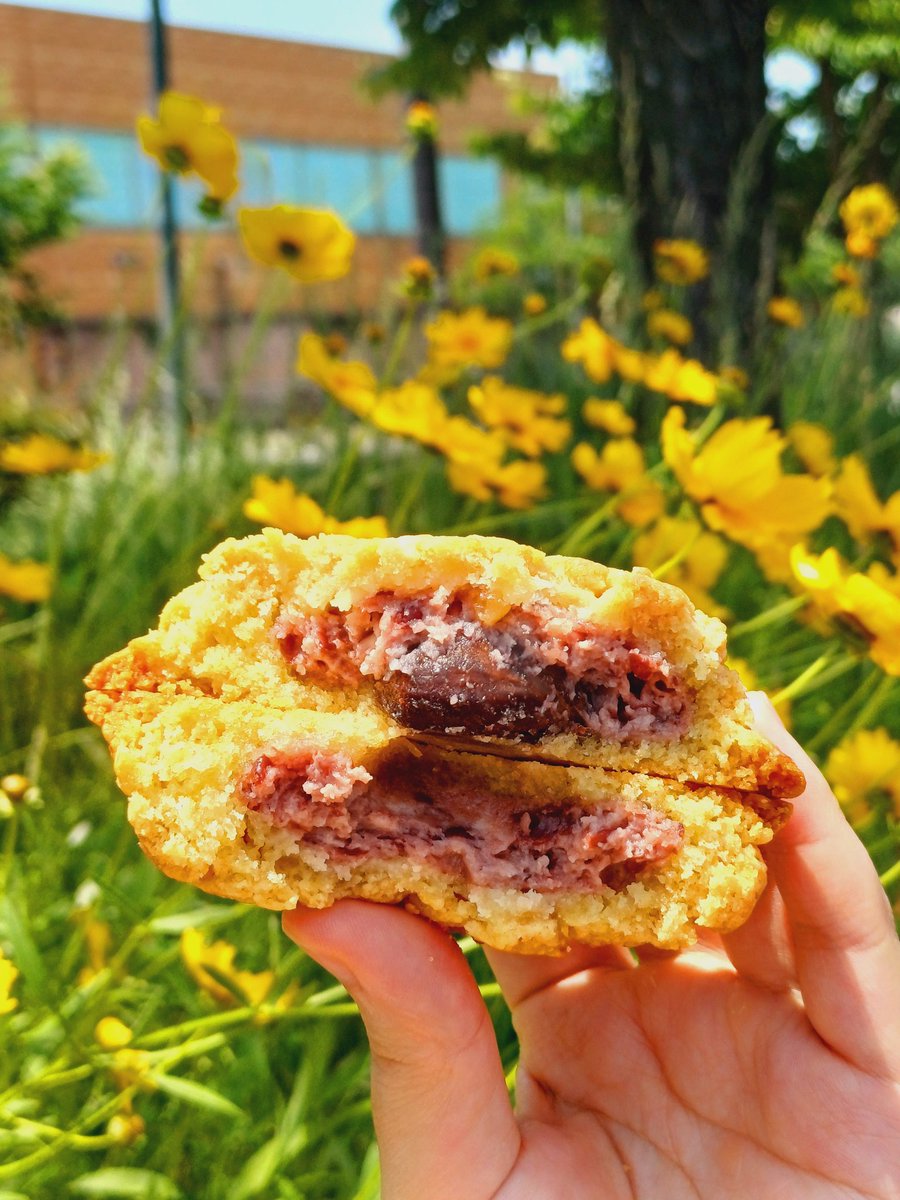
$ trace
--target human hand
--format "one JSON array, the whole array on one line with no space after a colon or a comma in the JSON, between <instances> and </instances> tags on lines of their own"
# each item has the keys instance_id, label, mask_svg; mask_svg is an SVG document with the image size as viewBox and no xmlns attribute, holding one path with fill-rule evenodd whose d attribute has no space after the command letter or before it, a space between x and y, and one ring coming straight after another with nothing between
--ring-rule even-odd
<instances>
[{"instance_id":1,"label":"human hand","mask_svg":"<svg viewBox=\"0 0 900 1200\"><path fill-rule=\"evenodd\" d=\"M805 772L808 785L789 822L765 851L770 883L748 922L733 934L705 937L685 953L638 950L639 964L623 949L575 947L559 959L486 952L512 1012L521 1048L513 1112L487 1010L458 947L442 930L400 909L347 900L328 910L287 912L283 923L287 934L342 981L360 1007L371 1044L373 1113L381 1154L384 1200L742 1200L819 1200L900 1197L900 951L890 910L865 849L850 829L820 772L783 728L765 697L753 696L758 725Z\"/></svg>"}]
</instances>

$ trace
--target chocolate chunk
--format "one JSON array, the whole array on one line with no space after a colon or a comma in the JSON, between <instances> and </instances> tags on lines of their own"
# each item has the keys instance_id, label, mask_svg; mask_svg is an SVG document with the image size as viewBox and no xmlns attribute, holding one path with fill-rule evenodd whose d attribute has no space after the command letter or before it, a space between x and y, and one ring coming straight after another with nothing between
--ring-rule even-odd
<instances>
[{"instance_id":1,"label":"chocolate chunk","mask_svg":"<svg viewBox=\"0 0 900 1200\"><path fill-rule=\"evenodd\" d=\"M378 701L396 721L414 730L439 732L451 729L477 734L511 733L536 736L566 721L566 705L560 701L558 690L562 672L557 668L525 672L493 650L485 638L465 636L457 638L445 647L433 644L420 646L405 657L403 671L396 671L375 685Z\"/></svg>"}]
</instances>

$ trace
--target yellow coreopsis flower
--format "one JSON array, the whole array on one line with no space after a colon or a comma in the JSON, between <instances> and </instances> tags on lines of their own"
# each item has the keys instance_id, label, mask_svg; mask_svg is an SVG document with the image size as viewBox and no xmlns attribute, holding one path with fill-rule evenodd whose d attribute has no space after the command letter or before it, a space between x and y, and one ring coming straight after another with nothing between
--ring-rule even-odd
<instances>
[{"instance_id":1,"label":"yellow coreopsis flower","mask_svg":"<svg viewBox=\"0 0 900 1200\"><path fill-rule=\"evenodd\" d=\"M837 551L832 546L819 556L808 552L801 544L791 550L791 563L795 579L823 614L846 620L855 631L862 632L868 643L868 652L873 661L890 675L900 675L900 587L894 577L888 577L885 569L878 563L866 573L848 571Z\"/></svg>"},{"instance_id":2,"label":"yellow coreopsis flower","mask_svg":"<svg viewBox=\"0 0 900 1200\"><path fill-rule=\"evenodd\" d=\"M861 234L877 242L888 236L896 225L898 220L898 207L888 190L880 182L854 188L841 203L839 212L847 234Z\"/></svg>"},{"instance_id":3,"label":"yellow coreopsis flower","mask_svg":"<svg viewBox=\"0 0 900 1200\"><path fill-rule=\"evenodd\" d=\"M581 363L586 373L594 382L603 383L609 380L615 368L614 348L617 342L592 318L583 318L577 332L570 333L561 346L562 357L567 361Z\"/></svg>"},{"instance_id":4,"label":"yellow coreopsis flower","mask_svg":"<svg viewBox=\"0 0 900 1200\"><path fill-rule=\"evenodd\" d=\"M590 397L583 403L582 414L586 423L615 436L628 436L635 432L636 425L634 419L628 414L620 401L614 400L603 400L596 397Z\"/></svg>"},{"instance_id":5,"label":"yellow coreopsis flower","mask_svg":"<svg viewBox=\"0 0 900 1200\"><path fill-rule=\"evenodd\" d=\"M0 951L0 1015L4 1015L13 1011L18 1005L18 1000L12 994L12 988L19 974L18 968Z\"/></svg>"},{"instance_id":6,"label":"yellow coreopsis flower","mask_svg":"<svg viewBox=\"0 0 900 1200\"><path fill-rule=\"evenodd\" d=\"M845 239L845 246L849 254L856 258L867 260L873 260L877 255L879 247L879 242L864 231L860 230L848 233Z\"/></svg>"},{"instance_id":7,"label":"yellow coreopsis flower","mask_svg":"<svg viewBox=\"0 0 900 1200\"><path fill-rule=\"evenodd\" d=\"M433 387L420 381L408 380L396 388L381 391L368 419L381 430L390 434L409 437L427 445L433 444L448 416L446 407Z\"/></svg>"},{"instance_id":8,"label":"yellow coreopsis flower","mask_svg":"<svg viewBox=\"0 0 900 1200\"><path fill-rule=\"evenodd\" d=\"M437 277L437 272L431 261L423 255L416 255L411 257L403 264L401 285L403 293L409 297L415 299L424 300L431 296Z\"/></svg>"},{"instance_id":9,"label":"yellow coreopsis flower","mask_svg":"<svg viewBox=\"0 0 900 1200\"><path fill-rule=\"evenodd\" d=\"M429 354L431 361L440 366L477 366L485 368L496 368L502 365L508 354L512 342L513 328L511 322L503 318L490 317L482 307L472 307L458 314L450 311L441 312L434 321L425 326L425 335L429 343Z\"/></svg>"},{"instance_id":10,"label":"yellow coreopsis flower","mask_svg":"<svg viewBox=\"0 0 900 1200\"><path fill-rule=\"evenodd\" d=\"M250 256L267 266L281 268L298 281L308 283L339 279L349 272L356 238L338 216L332 211L281 204L266 208L240 208L238 218L243 242Z\"/></svg>"},{"instance_id":11,"label":"yellow coreopsis flower","mask_svg":"<svg viewBox=\"0 0 900 1200\"><path fill-rule=\"evenodd\" d=\"M117 1087L121 1090L136 1086L149 1091L155 1090L156 1085L150 1076L152 1060L149 1051L127 1047L122 1047L113 1053L110 1065L111 1075Z\"/></svg>"},{"instance_id":12,"label":"yellow coreopsis flower","mask_svg":"<svg viewBox=\"0 0 900 1200\"><path fill-rule=\"evenodd\" d=\"M518 509L529 508L545 495L547 475L545 467L539 462L519 460L501 466L488 460L461 462L447 461L447 478L454 490L482 501L487 501L495 498L506 507Z\"/></svg>"},{"instance_id":13,"label":"yellow coreopsis flower","mask_svg":"<svg viewBox=\"0 0 900 1200\"><path fill-rule=\"evenodd\" d=\"M697 503L708 526L727 535L757 553L771 545L782 546L787 538L793 540L820 525L829 511L829 484L805 475L784 475L779 460L786 441L772 429L771 418L733 419L720 426L698 451L687 429L683 408L671 408L662 422L661 441L663 456L686 492Z\"/></svg>"},{"instance_id":14,"label":"yellow coreopsis flower","mask_svg":"<svg viewBox=\"0 0 900 1200\"><path fill-rule=\"evenodd\" d=\"M323 338L309 331L299 338L296 368L298 373L309 377L343 405L359 416L367 417L376 403L377 382L373 371L366 363L359 361L346 362L333 357L328 353Z\"/></svg>"},{"instance_id":15,"label":"yellow coreopsis flower","mask_svg":"<svg viewBox=\"0 0 900 1200\"><path fill-rule=\"evenodd\" d=\"M485 430L463 416L454 416L436 424L432 435L427 444L441 453L451 462L463 467L482 468L490 478L499 469L506 450L506 441L502 432L495 430ZM488 495L477 498L488 499Z\"/></svg>"},{"instance_id":16,"label":"yellow coreopsis flower","mask_svg":"<svg viewBox=\"0 0 900 1200\"><path fill-rule=\"evenodd\" d=\"M612 358L615 371L626 381L636 383L643 382L648 367L653 357L642 352L625 346L618 342L614 342L612 348Z\"/></svg>"},{"instance_id":17,"label":"yellow coreopsis flower","mask_svg":"<svg viewBox=\"0 0 900 1200\"><path fill-rule=\"evenodd\" d=\"M548 394L533 390L508 385L500 377L491 375L484 378L481 384L468 389L468 399L472 408L485 425L503 432L509 444L529 457L536 457L544 451L558 452L571 436L571 424L559 416L566 411L566 400L562 394Z\"/></svg>"},{"instance_id":18,"label":"yellow coreopsis flower","mask_svg":"<svg viewBox=\"0 0 900 1200\"><path fill-rule=\"evenodd\" d=\"M190 928L183 931L180 941L180 949L183 962L189 973L198 985L219 1003L228 1006L233 1005L237 1002L233 991L220 982L217 976L230 982L240 996L245 997L249 1005L261 1005L270 993L275 979L274 972L270 970L255 972L235 968L236 947L223 939L208 944L202 930ZM215 975L208 968L213 968Z\"/></svg>"},{"instance_id":19,"label":"yellow coreopsis flower","mask_svg":"<svg viewBox=\"0 0 900 1200\"><path fill-rule=\"evenodd\" d=\"M653 247L656 273L662 281L675 285L686 286L702 280L709 274L709 260L706 251L696 242L684 239L662 239L655 242Z\"/></svg>"},{"instance_id":20,"label":"yellow coreopsis flower","mask_svg":"<svg viewBox=\"0 0 900 1200\"><path fill-rule=\"evenodd\" d=\"M635 539L632 552L634 565L657 569L677 556L682 555L681 559L664 574L663 579L681 588L699 609L712 616L724 617L728 613L711 595L709 589L715 585L726 565L729 553L727 544L718 536L705 530L693 519L661 515L658 520Z\"/></svg>"},{"instance_id":21,"label":"yellow coreopsis flower","mask_svg":"<svg viewBox=\"0 0 900 1200\"><path fill-rule=\"evenodd\" d=\"M412 101L406 112L406 128L416 138L428 140L432 140L437 136L438 126L438 121L436 109L430 102L422 100Z\"/></svg>"},{"instance_id":22,"label":"yellow coreopsis flower","mask_svg":"<svg viewBox=\"0 0 900 1200\"><path fill-rule=\"evenodd\" d=\"M833 311L846 314L858 319L861 319L870 314L871 308L870 302L860 289L853 287L841 287L834 294L831 302Z\"/></svg>"},{"instance_id":23,"label":"yellow coreopsis flower","mask_svg":"<svg viewBox=\"0 0 900 1200\"><path fill-rule=\"evenodd\" d=\"M643 450L639 444L630 438L615 438L606 443L600 454L588 443L579 443L572 451L572 465L590 487L597 490L625 493L615 509L628 524L640 526L652 521L663 512L665 500L664 493L656 481L646 477L646 465Z\"/></svg>"},{"instance_id":24,"label":"yellow coreopsis flower","mask_svg":"<svg viewBox=\"0 0 900 1200\"><path fill-rule=\"evenodd\" d=\"M300 537L311 537L320 533L337 533L364 538L388 536L387 523L383 517L357 518L342 522L326 514L319 504L309 495L297 493L292 482L287 479L275 480L263 475L256 475L252 481L253 494L243 505L244 514L251 520L266 526L273 526Z\"/></svg>"},{"instance_id":25,"label":"yellow coreopsis flower","mask_svg":"<svg viewBox=\"0 0 900 1200\"><path fill-rule=\"evenodd\" d=\"M532 317L540 315L547 309L548 305L547 299L540 293L536 292L532 292L525 295L522 304L523 310L525 314Z\"/></svg>"},{"instance_id":26,"label":"yellow coreopsis flower","mask_svg":"<svg viewBox=\"0 0 900 1200\"><path fill-rule=\"evenodd\" d=\"M196 174L203 180L212 199L220 201L228 200L238 188L237 170L238 152L234 138L221 122L221 111L192 95L167 90L160 98L157 118L145 114L137 119L137 131L142 149L157 161L164 170L181 175Z\"/></svg>"},{"instance_id":27,"label":"yellow coreopsis flower","mask_svg":"<svg viewBox=\"0 0 900 1200\"><path fill-rule=\"evenodd\" d=\"M828 757L824 771L842 807L851 821L860 821L868 814L870 797L880 792L887 793L891 799L895 815L900 817L900 743L892 738L885 728L870 730L860 730L834 747Z\"/></svg>"},{"instance_id":28,"label":"yellow coreopsis flower","mask_svg":"<svg viewBox=\"0 0 900 1200\"><path fill-rule=\"evenodd\" d=\"M474 263L474 274L476 279L481 281L500 276L513 276L519 273L520 267L519 260L513 254L498 248L486 247L477 254Z\"/></svg>"},{"instance_id":29,"label":"yellow coreopsis flower","mask_svg":"<svg viewBox=\"0 0 900 1200\"><path fill-rule=\"evenodd\" d=\"M785 296L773 296L767 303L767 313L771 320L790 328L800 328L806 323L801 305L795 299Z\"/></svg>"},{"instance_id":30,"label":"yellow coreopsis flower","mask_svg":"<svg viewBox=\"0 0 900 1200\"><path fill-rule=\"evenodd\" d=\"M94 1030L95 1041L105 1050L117 1050L129 1045L133 1038L133 1032L129 1026L116 1017L112 1016L106 1016L98 1021Z\"/></svg>"},{"instance_id":31,"label":"yellow coreopsis flower","mask_svg":"<svg viewBox=\"0 0 900 1200\"><path fill-rule=\"evenodd\" d=\"M817 423L805 421L795 421L786 432L789 442L805 468L815 477L823 477L831 475L837 464L834 454L834 438L828 429Z\"/></svg>"},{"instance_id":32,"label":"yellow coreopsis flower","mask_svg":"<svg viewBox=\"0 0 900 1200\"><path fill-rule=\"evenodd\" d=\"M673 400L690 402L707 407L713 406L718 396L719 380L715 374L709 371L696 359L684 359L677 350L670 348L658 356L647 358L643 381L646 387L666 395Z\"/></svg>"},{"instance_id":33,"label":"yellow coreopsis flower","mask_svg":"<svg viewBox=\"0 0 900 1200\"><path fill-rule=\"evenodd\" d=\"M846 287L857 288L861 287L861 276L859 270L850 263L842 262L833 266L831 270L831 277L837 283Z\"/></svg>"},{"instance_id":34,"label":"yellow coreopsis flower","mask_svg":"<svg viewBox=\"0 0 900 1200\"><path fill-rule=\"evenodd\" d=\"M51 592L52 572L48 565L31 560L13 561L0 552L0 596L4 595L23 603L37 603L47 599Z\"/></svg>"},{"instance_id":35,"label":"yellow coreopsis flower","mask_svg":"<svg viewBox=\"0 0 900 1200\"><path fill-rule=\"evenodd\" d=\"M23 439L0 444L0 470L12 474L45 474L68 471L90 471L108 460L108 455L79 447L75 447L53 436L33 433Z\"/></svg>"},{"instance_id":36,"label":"yellow coreopsis flower","mask_svg":"<svg viewBox=\"0 0 900 1200\"><path fill-rule=\"evenodd\" d=\"M866 463L859 455L852 454L842 460L840 470L834 482L834 496L837 515L841 517L854 537L863 541L870 533L883 531L889 533L896 546L900 548L900 491L894 493L886 503L882 503L876 492Z\"/></svg>"},{"instance_id":37,"label":"yellow coreopsis flower","mask_svg":"<svg viewBox=\"0 0 900 1200\"><path fill-rule=\"evenodd\" d=\"M650 312L647 318L647 329L649 334L654 337L659 337L676 345L683 346L688 344L694 336L693 326L689 319L676 311L670 309L660 308Z\"/></svg>"}]
</instances>

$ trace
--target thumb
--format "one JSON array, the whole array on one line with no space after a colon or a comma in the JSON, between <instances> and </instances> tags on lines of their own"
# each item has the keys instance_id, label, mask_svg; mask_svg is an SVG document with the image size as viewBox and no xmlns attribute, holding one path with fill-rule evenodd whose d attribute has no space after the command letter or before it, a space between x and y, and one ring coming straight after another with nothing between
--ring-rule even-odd
<instances>
[{"instance_id":1,"label":"thumb","mask_svg":"<svg viewBox=\"0 0 900 1200\"><path fill-rule=\"evenodd\" d=\"M440 929L398 908L348 899L322 911L299 909L283 914L285 933L342 982L359 1006L372 1050L372 1097L374 1121L379 1144L384 1200L442 1200L464 1195L474 1200L493 1196L512 1168L521 1146L489 1015L462 953L453 940Z\"/></svg>"}]
</instances>

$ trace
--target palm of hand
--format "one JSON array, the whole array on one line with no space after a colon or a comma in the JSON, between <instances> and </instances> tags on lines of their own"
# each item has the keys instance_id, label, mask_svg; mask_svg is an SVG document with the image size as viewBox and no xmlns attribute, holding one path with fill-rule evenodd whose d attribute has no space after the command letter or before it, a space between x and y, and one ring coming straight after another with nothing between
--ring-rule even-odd
<instances>
[{"instance_id":1,"label":"palm of hand","mask_svg":"<svg viewBox=\"0 0 900 1200\"><path fill-rule=\"evenodd\" d=\"M630 1200L634 1197L699 1198L748 1197L756 1193L798 1200L855 1194L891 1195L891 1180L896 1184L898 1142L891 1143L876 1116L888 1085L856 1068L823 1043L808 1022L796 993L763 988L736 976L724 954L703 950L632 969L602 967L555 983L520 1002L516 1023L524 1048L517 1079L518 1114L524 1140L520 1159L496 1200L565 1196ZM894 1138L900 1138L900 1124L894 1122Z\"/></svg>"}]
</instances>

